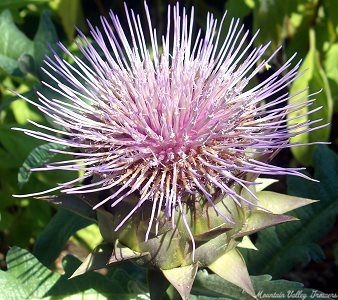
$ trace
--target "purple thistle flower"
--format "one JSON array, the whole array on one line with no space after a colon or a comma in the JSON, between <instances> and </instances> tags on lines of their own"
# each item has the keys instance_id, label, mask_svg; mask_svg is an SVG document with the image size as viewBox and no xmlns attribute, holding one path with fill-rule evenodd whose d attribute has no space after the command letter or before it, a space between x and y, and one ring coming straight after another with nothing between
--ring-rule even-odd
<instances>
[{"instance_id":1,"label":"purple thistle flower","mask_svg":"<svg viewBox=\"0 0 338 300\"><path fill-rule=\"evenodd\" d=\"M240 186L249 192L259 174L277 175L288 174L303 176L299 169L277 167L269 163L279 150L296 145L289 143L290 138L303 132L317 129L312 125L319 121L294 121L294 125L287 126L286 115L312 104L314 100L302 101L288 104L289 93L280 94L289 84L297 78L299 63L291 67L294 56L265 80L253 87L249 87L249 82L264 69L279 49L266 60L262 59L269 44L253 48L256 33L251 39L238 20L232 19L224 41L221 37L222 19L219 26L212 15L208 13L205 33L194 34L194 10L189 15L177 5L168 9L167 30L160 42L152 25L148 7L144 4L149 27L145 30L142 26L139 16L125 8L129 28L123 28L117 16L111 13L110 20L101 17L102 30L89 25L95 43L91 43L80 31L81 38L86 42L79 47L85 59L74 56L60 43L59 47L75 62L71 64L56 54L47 60L45 71L52 81L43 85L60 95L60 99L50 99L38 92L39 103L26 99L63 129L57 129L32 122L38 130L17 129L38 139L67 146L74 150L50 150L71 155L75 158L54 163L32 170L77 170L82 172L80 177L49 190L21 196L35 196L58 191L68 194L83 194L107 190L114 192L95 205L94 209L106 204L113 206L122 205L125 198L134 193L140 193L134 207L118 225L116 231L146 202L151 203L152 208L146 240L153 222L158 230L161 214L173 223L175 213L182 213L187 229L192 237L187 221L184 217L183 204L192 207L197 204L196 198L198 194L212 206L226 195L232 198L239 206L244 203L254 204L235 192L234 185ZM81 184L83 180L94 176L95 180L88 184ZM306 113L312 114L317 108ZM298 115L299 120L305 115Z\"/></svg>"}]
</instances>

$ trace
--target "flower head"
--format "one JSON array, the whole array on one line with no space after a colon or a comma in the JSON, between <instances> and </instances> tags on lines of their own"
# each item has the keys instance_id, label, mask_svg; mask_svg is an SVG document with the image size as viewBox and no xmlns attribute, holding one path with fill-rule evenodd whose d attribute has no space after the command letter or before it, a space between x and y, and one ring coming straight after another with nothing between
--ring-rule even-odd
<instances>
[{"instance_id":1,"label":"flower head","mask_svg":"<svg viewBox=\"0 0 338 300\"><path fill-rule=\"evenodd\" d=\"M238 20L232 20L225 36L221 34L224 16L219 25L212 15L208 14L205 31L194 32L194 10L188 13L178 5L168 9L167 29L164 36L159 37L153 27L147 4L145 8L148 26L142 27L140 17L125 7L128 28L123 28L117 16L111 13L109 20L101 17L102 29L90 26L93 43L80 33L83 43L78 45L84 58L74 56L63 44L58 45L74 62L70 63L57 54L47 59L45 71L52 81L44 85L59 95L58 99L50 99L39 92L39 103L26 100L36 106L63 130L36 124L37 130L22 129L25 133L39 139L64 145L70 149L59 151L74 157L35 170L80 170L82 175L75 180L63 183L50 190L29 195L39 195L59 190L67 194L84 194L107 190L109 194L95 205L94 209L107 204L113 207L120 205L132 194L138 195L130 210L120 221L115 229L119 230L134 213L147 202L151 207L147 240L151 226L158 227L162 218L174 222L176 213L182 213L185 224L189 227L184 217L184 207L194 207L202 202L217 209L215 204L226 196L232 199L237 205L256 204L250 188L259 174L290 174L304 176L296 169L273 166L270 161L279 150L292 146L289 142L290 138L308 129L310 121L296 123L288 127L286 123L286 115L311 104L312 100L288 104L289 94L284 90L297 76L298 63L292 67L290 59L265 80L255 85L250 85L251 80L266 67L279 50L266 59L262 59L269 45L253 47L256 34L251 39ZM246 190L252 197L246 199L236 186ZM235 221L223 215L229 223Z\"/></svg>"}]
</instances>

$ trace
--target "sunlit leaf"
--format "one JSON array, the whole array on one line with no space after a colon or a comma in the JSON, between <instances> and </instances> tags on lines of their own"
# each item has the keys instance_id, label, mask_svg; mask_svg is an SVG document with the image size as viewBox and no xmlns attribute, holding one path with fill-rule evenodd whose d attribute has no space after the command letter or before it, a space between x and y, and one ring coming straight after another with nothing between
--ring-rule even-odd
<instances>
[{"instance_id":1,"label":"sunlit leaf","mask_svg":"<svg viewBox=\"0 0 338 300\"><path fill-rule=\"evenodd\" d=\"M66 0L57 0L53 5L59 15L61 19L61 22L68 38L71 42L74 39L75 27L80 28L84 28L85 26L84 18L82 8L82 0L74 0L70 1Z\"/></svg>"},{"instance_id":2,"label":"sunlit leaf","mask_svg":"<svg viewBox=\"0 0 338 300\"><path fill-rule=\"evenodd\" d=\"M44 230L39 236L36 242L34 251L34 255L45 265L49 266L56 258L60 253L63 248L70 237L75 234L78 230L90 225L92 222L69 211L63 209L59 209L57 213L50 222ZM49 246L53 244L53 247Z\"/></svg>"},{"instance_id":3,"label":"sunlit leaf","mask_svg":"<svg viewBox=\"0 0 338 300\"><path fill-rule=\"evenodd\" d=\"M257 45L265 44L271 41L272 45L268 51L273 52L281 43L285 35L286 28L284 22L285 24L286 13L288 6L288 0L255 0L255 4L253 12L253 31L261 30L255 42Z\"/></svg>"},{"instance_id":4,"label":"sunlit leaf","mask_svg":"<svg viewBox=\"0 0 338 300\"><path fill-rule=\"evenodd\" d=\"M19 68L18 61L14 59L1 54L0 55L0 68L6 71L7 73L15 75L19 73L18 68Z\"/></svg>"},{"instance_id":5,"label":"sunlit leaf","mask_svg":"<svg viewBox=\"0 0 338 300\"><path fill-rule=\"evenodd\" d=\"M329 32L330 30L332 35L336 35L331 39L333 39L338 37L338 11L336 6L337 4L336 0L326 0L322 2L324 10L325 10L327 25L327 29Z\"/></svg>"},{"instance_id":6,"label":"sunlit leaf","mask_svg":"<svg viewBox=\"0 0 338 300\"><path fill-rule=\"evenodd\" d=\"M12 102L10 106L11 109L15 118L16 122L21 125L27 125L28 121L26 120L38 121L38 122L42 120L42 117L32 109L32 108L25 100L21 99L17 99L17 100Z\"/></svg>"},{"instance_id":7,"label":"sunlit leaf","mask_svg":"<svg viewBox=\"0 0 338 300\"><path fill-rule=\"evenodd\" d=\"M332 118L333 108L333 103L330 89L327 77L320 63L319 57L319 53L316 48L315 37L315 31L311 28L309 32L310 46L309 51L300 68L300 73L304 72L300 77L295 80L291 87L290 93L291 97L289 101L290 104L298 102L305 101L309 98L316 98L315 102L312 106L303 108L296 111L290 112L288 116L289 120L288 122L289 126L309 120L320 120L320 123L315 123L309 126L313 128L321 124L326 124L330 122ZM321 141L327 141L330 133L330 126L311 131L310 131L304 126L293 131L297 132L300 131L306 131L290 139L293 144L294 143L306 144ZM291 150L296 159L303 164L307 165L311 164L311 161L313 146L305 145L307 146L292 147ZM307 114L308 111L317 107L322 107L322 109L310 115ZM309 96L315 93L318 93L314 96ZM295 118L298 117L296 120L291 118Z\"/></svg>"},{"instance_id":8,"label":"sunlit leaf","mask_svg":"<svg viewBox=\"0 0 338 300\"><path fill-rule=\"evenodd\" d=\"M326 54L324 63L325 69L326 74L328 78L332 92L332 96L335 108L335 111L338 111L338 43L334 43L328 50Z\"/></svg>"},{"instance_id":9,"label":"sunlit leaf","mask_svg":"<svg viewBox=\"0 0 338 300\"><path fill-rule=\"evenodd\" d=\"M35 70L35 64L33 56L31 54L23 53L18 59L18 67L20 71L24 74L29 73L34 74Z\"/></svg>"},{"instance_id":10,"label":"sunlit leaf","mask_svg":"<svg viewBox=\"0 0 338 300\"><path fill-rule=\"evenodd\" d=\"M22 162L27 156L30 150L37 146L39 142L29 137L22 134L23 133L17 132L12 130L10 125L4 125L0 127L0 168L12 168L17 167L17 168L21 166Z\"/></svg>"},{"instance_id":11,"label":"sunlit leaf","mask_svg":"<svg viewBox=\"0 0 338 300\"><path fill-rule=\"evenodd\" d=\"M102 275L97 273L89 273L85 274L79 278L69 279L70 273L79 265L79 261L75 257L69 256L65 257L63 261L65 272L64 276L54 272L44 266L30 253L26 250L16 247L12 247L8 253L6 259L8 271L0 271L0 278L1 288L0 299L89 299L120 299L124 300L135 299L142 299L142 291L136 292L128 290L124 290L119 286L118 281L110 280Z\"/></svg>"},{"instance_id":12,"label":"sunlit leaf","mask_svg":"<svg viewBox=\"0 0 338 300\"><path fill-rule=\"evenodd\" d=\"M85 218L92 221L92 222L96 222L96 212L92 209L94 205L93 204L92 206L90 201L94 201L96 200L95 196L94 198L89 200L88 196L86 197L75 195L59 194L61 195L55 195L42 197L42 199L49 202L50 203L68 210ZM91 196L93 195L92 193Z\"/></svg>"},{"instance_id":13,"label":"sunlit leaf","mask_svg":"<svg viewBox=\"0 0 338 300\"><path fill-rule=\"evenodd\" d=\"M89 249L94 249L98 244L102 242L102 238L98 227L97 224L93 224L91 225L79 230L75 235L76 236L71 238L71 239L75 244L79 244L79 243L83 244Z\"/></svg>"},{"instance_id":14,"label":"sunlit leaf","mask_svg":"<svg viewBox=\"0 0 338 300\"><path fill-rule=\"evenodd\" d=\"M231 15L231 17L235 17L242 18L248 15L253 7L254 7L254 1L242 0L230 0L225 3L225 8Z\"/></svg>"},{"instance_id":15,"label":"sunlit leaf","mask_svg":"<svg viewBox=\"0 0 338 300\"><path fill-rule=\"evenodd\" d=\"M0 15L0 67L8 73L12 74L17 71L19 67L19 63L18 61L19 57L25 53L33 55L34 50L33 47L33 43L25 34L20 31L14 23L11 14L8 10L4 10Z\"/></svg>"},{"instance_id":16,"label":"sunlit leaf","mask_svg":"<svg viewBox=\"0 0 338 300\"><path fill-rule=\"evenodd\" d=\"M55 27L53 23L50 18L50 11L43 11L40 17L39 26L37 31L34 37L34 54L36 69L37 72L41 78L44 78L44 72L40 70L42 63L46 56L51 54L51 48L53 48L58 41L58 38Z\"/></svg>"},{"instance_id":17,"label":"sunlit leaf","mask_svg":"<svg viewBox=\"0 0 338 300\"><path fill-rule=\"evenodd\" d=\"M0 298L1 300L10 299L27 299L28 297L27 293L25 289L21 284L19 280L13 276L8 272L3 272L5 271L0 270L0 286L2 287L6 287L1 291Z\"/></svg>"},{"instance_id":18,"label":"sunlit leaf","mask_svg":"<svg viewBox=\"0 0 338 300\"><path fill-rule=\"evenodd\" d=\"M39 262L35 257L26 250L16 247L12 247L9 251L7 255L6 259L8 270L8 274L15 278L20 282L19 290L21 286L29 298L42 298L46 293L56 282L60 277L60 275L56 273L53 273ZM13 295L8 294L7 298L11 299ZM1 292L4 293L3 289Z\"/></svg>"},{"instance_id":19,"label":"sunlit leaf","mask_svg":"<svg viewBox=\"0 0 338 300\"><path fill-rule=\"evenodd\" d=\"M29 155L23 163L19 170L18 177L18 182L21 187L28 182L31 174L31 169L34 168L40 167L51 161L51 160L57 153L50 151L51 149L56 150L63 150L67 148L67 146L62 145L55 143L47 143L42 145L41 145L34 149Z\"/></svg>"}]
</instances>

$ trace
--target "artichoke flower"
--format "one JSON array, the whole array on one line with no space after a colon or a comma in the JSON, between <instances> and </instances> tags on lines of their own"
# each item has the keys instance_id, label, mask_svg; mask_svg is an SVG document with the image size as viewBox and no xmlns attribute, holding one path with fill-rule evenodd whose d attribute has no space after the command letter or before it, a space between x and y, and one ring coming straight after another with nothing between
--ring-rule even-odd
<instances>
[{"instance_id":1,"label":"artichoke flower","mask_svg":"<svg viewBox=\"0 0 338 300\"><path fill-rule=\"evenodd\" d=\"M131 260L135 263L148 268L149 283L158 282L162 272L165 279L175 287L183 299L188 299L198 269L207 268L228 281L240 287L255 299L256 297L244 260L237 248L245 248L257 250L250 240L249 235L267 227L298 219L284 214L289 211L305 205L311 204L314 200L290 196L262 190L276 180L260 178L257 186L250 196L244 188L237 192L253 201L257 200L255 205L244 205L240 206L230 197L226 196L215 205L220 213L216 213L215 207L207 204L203 198L197 199L194 206L183 204L183 212L178 212L174 220L174 228L171 220L167 220L162 213L161 218L162 222L158 229L153 225L150 230L148 224L151 217L151 203L140 208L139 212L130 217L127 224L117 231L114 230L122 218L129 213L138 197L137 195L127 198L119 208L113 209L109 206L102 208L96 209L94 218L97 222L104 241L93 250L71 277L80 275L86 272L107 267L121 261ZM67 208L88 218L92 208L100 194L96 194L91 197L76 197L60 196L47 198L50 202ZM158 299L156 295L159 286L155 286L151 292L155 293L154 299ZM218 214L223 214L234 222L226 221ZM190 227L190 235L187 231L186 226ZM184 212L187 224L183 221ZM148 239L144 238L147 233Z\"/></svg>"},{"instance_id":2,"label":"artichoke flower","mask_svg":"<svg viewBox=\"0 0 338 300\"><path fill-rule=\"evenodd\" d=\"M44 85L60 97L52 100L42 93L38 93L39 101L26 100L35 106L55 123L55 128L31 122L37 130L17 129L38 139L65 146L63 150L51 147L50 151L66 154L72 158L48 164L31 171L48 171L52 170L79 171L79 177L72 181L61 183L49 190L19 196L37 196L60 192L48 199L88 216L94 214L104 240L83 263L73 276L128 259L149 268L150 279L160 272L177 290L183 299L188 298L198 268L207 268L241 288L255 298L255 293L243 259L237 247L254 247L247 236L267 227L296 219L283 213L313 201L262 191L272 180L260 179L258 175L291 175L307 177L299 169L277 167L270 162L281 149L298 145L289 141L294 136L318 128L315 121L304 120L304 109L312 105L314 101L301 99L288 105L289 95L284 89L298 77L299 62L292 67L293 57L265 80L257 84L252 84L252 79L266 68L279 49L266 59L263 58L269 44L253 47L257 33L251 39L238 20L231 20L228 31L221 30L225 15L219 25L213 15L208 14L205 30L195 32L193 8L189 14L177 4L168 8L167 31L160 38L152 24L149 9L145 3L145 13L148 23L144 31L139 16L125 6L127 26L123 26L118 17L111 12L109 20L102 17L102 29L90 25L92 41L79 31L82 42L78 44L83 57L74 56L61 42L58 46L74 63L56 54L46 59L44 71L52 80ZM286 120L287 114L299 111L292 120ZM306 109L309 115L320 108Z\"/></svg>"}]
</instances>

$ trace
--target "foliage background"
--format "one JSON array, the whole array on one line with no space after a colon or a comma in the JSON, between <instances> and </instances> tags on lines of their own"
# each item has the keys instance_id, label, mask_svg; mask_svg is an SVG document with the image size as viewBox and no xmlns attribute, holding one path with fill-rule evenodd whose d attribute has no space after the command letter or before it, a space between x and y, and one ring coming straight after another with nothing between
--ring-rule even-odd
<instances>
[{"instance_id":1,"label":"foliage background","mask_svg":"<svg viewBox=\"0 0 338 300\"><path fill-rule=\"evenodd\" d=\"M225 29L231 17L239 17L251 34L260 29L256 45L271 41L269 55L281 45L282 49L271 63L271 69L259 75L256 82L261 81L296 52L296 60L303 59L301 69L304 73L290 88L291 95L301 89L306 89L309 95L316 93L316 105L324 108L314 116L331 125L300 137L301 142L332 141L330 146L296 148L292 151L284 150L276 159L277 164L285 166L307 166L310 174L321 180L320 184L293 178L279 178L279 182L271 187L276 191L321 200L319 204L294 212L302 220L292 225L288 224L269 229L254 237L259 252L242 253L246 256L252 275L271 274L274 279L287 279L303 283L307 287L315 288L328 293L336 292L335 280L338 276L338 229L337 225L338 201L337 123L338 101L338 0L239 0L217 1L180 1L186 7L194 6L196 22L203 30L207 11L212 12L219 20L228 9ZM42 144L37 141L11 129L13 127L30 127L27 119L48 124L47 120L33 107L13 94L11 89L33 100L36 99L35 92L43 89L41 81L48 80L40 68L46 55L53 55L48 45L52 47L60 40L74 53L78 52L74 42L76 38L75 25L88 35L87 18L95 25L99 25L99 15L107 16L110 8L123 19L124 12L123 1L103 0L0 0L0 254L0 266L5 271L10 265L4 261L7 251L15 245L32 252L44 265L58 271L64 268L69 273L79 263L74 257L68 256L60 263L65 255L72 254L81 259L100 241L98 230L91 222L39 200L13 198L12 194L24 193L50 188L58 182L77 175L60 173L46 174L30 174L29 167L57 158L45 152L43 146L26 160L31 151ZM68 295L85 292L105 294L107 283L114 286L121 299L146 291L143 272L128 264L124 267L110 270L107 277L94 273L82 280L68 284ZM153 21L160 33L165 30L167 4L175 1L148 0ZM196 284L195 293L206 288L206 282L215 284L216 279L199 274L200 279ZM127 5L144 16L143 1L126 1ZM55 278L52 295L58 295L67 283L60 283L59 278ZM18 248L12 248L11 257L31 255ZM40 298L50 289L46 289L37 294ZM257 277L268 282L269 278ZM98 283L91 286L94 278Z\"/></svg>"}]
</instances>

